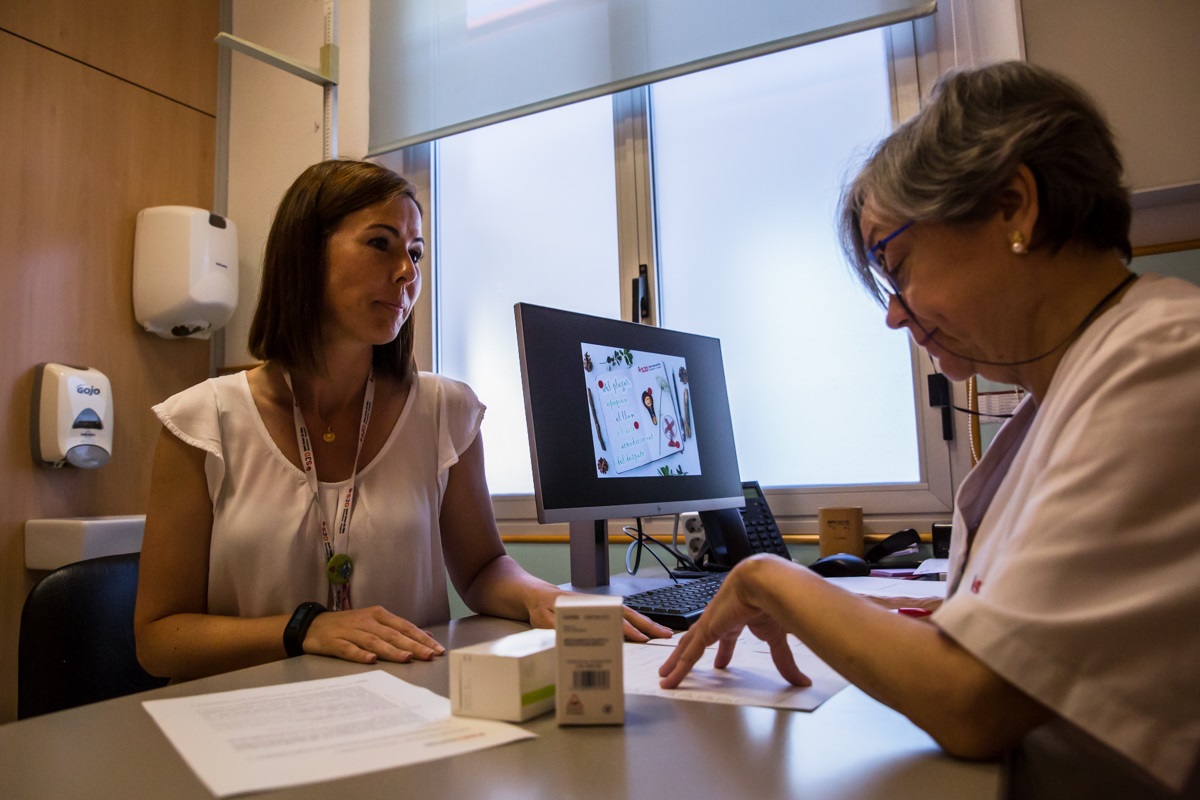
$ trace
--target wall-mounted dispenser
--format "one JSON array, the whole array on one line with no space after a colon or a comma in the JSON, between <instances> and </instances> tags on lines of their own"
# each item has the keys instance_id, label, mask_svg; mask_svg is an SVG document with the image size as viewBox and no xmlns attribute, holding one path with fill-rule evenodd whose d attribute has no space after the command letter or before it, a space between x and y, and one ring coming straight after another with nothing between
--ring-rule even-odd
<instances>
[{"instance_id":1,"label":"wall-mounted dispenser","mask_svg":"<svg viewBox=\"0 0 1200 800\"><path fill-rule=\"evenodd\" d=\"M36 367L31 412L31 441L34 462L48 466L61 468L65 463L84 468L96 468L107 464L112 451L113 433L113 415L111 386L106 376L96 369L43 362Z\"/></svg>"},{"instance_id":2,"label":"wall-mounted dispenser","mask_svg":"<svg viewBox=\"0 0 1200 800\"><path fill-rule=\"evenodd\" d=\"M135 239L133 274L133 301L135 317L146 330L166 338L209 338L212 331L225 325L232 316L237 302L238 272L236 227L232 221L203 209L181 206L158 206L144 209L138 213Z\"/></svg>"}]
</instances>

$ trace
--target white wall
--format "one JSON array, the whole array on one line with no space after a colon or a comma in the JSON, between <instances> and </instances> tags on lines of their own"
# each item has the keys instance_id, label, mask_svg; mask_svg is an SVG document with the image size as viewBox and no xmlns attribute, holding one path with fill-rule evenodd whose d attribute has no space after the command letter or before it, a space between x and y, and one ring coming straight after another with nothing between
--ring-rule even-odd
<instances>
[{"instance_id":1,"label":"white wall","mask_svg":"<svg viewBox=\"0 0 1200 800\"><path fill-rule=\"evenodd\" d=\"M1022 6L1028 60L1056 70L1079 82L1097 101L1106 114L1124 158L1126 178L1133 192L1134 217L1131 238L1135 247L1200 240L1200 78L1200 52L1194 39L1200 30L1200 3L1190 0L1024 0Z\"/></svg>"},{"instance_id":2,"label":"white wall","mask_svg":"<svg viewBox=\"0 0 1200 800\"><path fill-rule=\"evenodd\" d=\"M247 334L257 300L263 251L270 223L282 194L300 172L323 157L323 91L320 87L239 53L233 53L230 86L228 215L238 225L240 282L238 308L225 332L223 367L234 368L254 363L247 350ZM337 120L338 156L361 158L367 151L370 0L339 0L338 5L339 84ZM232 34L317 68L324 39L324 0L232 0Z\"/></svg>"},{"instance_id":3,"label":"white wall","mask_svg":"<svg viewBox=\"0 0 1200 800\"><path fill-rule=\"evenodd\" d=\"M937 12L934 17L937 33L938 72L984 65L1000 61L1023 58L1019 0L939 0Z\"/></svg>"},{"instance_id":4,"label":"white wall","mask_svg":"<svg viewBox=\"0 0 1200 800\"><path fill-rule=\"evenodd\" d=\"M1001 60L1025 58L1065 73L1093 95L1111 121L1124 157L1133 193L1132 245L1138 248L1200 239L1200 183L1197 179L1200 106L1194 100L1200 92L1195 66L1198 58L1193 42L1198 12L1195 0L1174 0L1154 4L1153 13L1144 12L1142 0L940 0L935 20L938 74L957 67L979 66ZM922 92L929 91L933 76L922 76Z\"/></svg>"}]
</instances>

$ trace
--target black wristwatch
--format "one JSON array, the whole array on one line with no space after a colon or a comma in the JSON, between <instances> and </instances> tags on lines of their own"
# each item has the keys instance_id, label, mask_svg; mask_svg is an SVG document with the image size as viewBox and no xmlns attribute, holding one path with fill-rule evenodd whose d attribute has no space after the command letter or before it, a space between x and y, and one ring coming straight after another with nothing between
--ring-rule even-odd
<instances>
[{"instance_id":1,"label":"black wristwatch","mask_svg":"<svg viewBox=\"0 0 1200 800\"><path fill-rule=\"evenodd\" d=\"M323 605L315 602L303 602L296 608L286 626L283 635L283 642L288 657L303 655L303 642L310 627L315 617L327 610Z\"/></svg>"}]
</instances>

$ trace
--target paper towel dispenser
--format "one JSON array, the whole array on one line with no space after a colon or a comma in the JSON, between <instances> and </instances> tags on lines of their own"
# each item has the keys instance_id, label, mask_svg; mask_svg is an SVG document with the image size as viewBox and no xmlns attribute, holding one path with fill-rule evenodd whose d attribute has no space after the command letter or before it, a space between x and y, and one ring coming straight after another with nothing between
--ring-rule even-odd
<instances>
[{"instance_id":1,"label":"paper towel dispenser","mask_svg":"<svg viewBox=\"0 0 1200 800\"><path fill-rule=\"evenodd\" d=\"M213 331L226 325L236 309L238 285L238 262L236 226L231 220L203 209L183 206L159 206L144 209L138 213L134 249L133 280L133 301L135 317L145 330L166 338L191 338L208 339Z\"/></svg>"}]
</instances>

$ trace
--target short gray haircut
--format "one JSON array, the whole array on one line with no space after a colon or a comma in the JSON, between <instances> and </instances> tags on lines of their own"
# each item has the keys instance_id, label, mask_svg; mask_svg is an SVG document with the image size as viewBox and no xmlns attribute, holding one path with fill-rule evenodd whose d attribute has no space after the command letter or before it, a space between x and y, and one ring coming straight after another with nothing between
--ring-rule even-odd
<instances>
[{"instance_id":1,"label":"short gray haircut","mask_svg":"<svg viewBox=\"0 0 1200 800\"><path fill-rule=\"evenodd\" d=\"M1058 250L1068 243L1082 243L1100 250L1117 249L1127 261L1131 258L1129 231L1131 216L1129 192L1122 182L1123 166L1109 126L1095 104L1078 86L1049 70L1023 62L1013 61L947 74L939 80L926 107L879 144L857 176L843 190L840 207L840 235L843 251L865 285L882 301L871 275L860 225L863 206L869 196L881 213L897 219L948 224L977 222L998 212L1002 193L1022 163L1028 167L1037 181L1039 214L1030 245Z\"/></svg>"}]
</instances>

